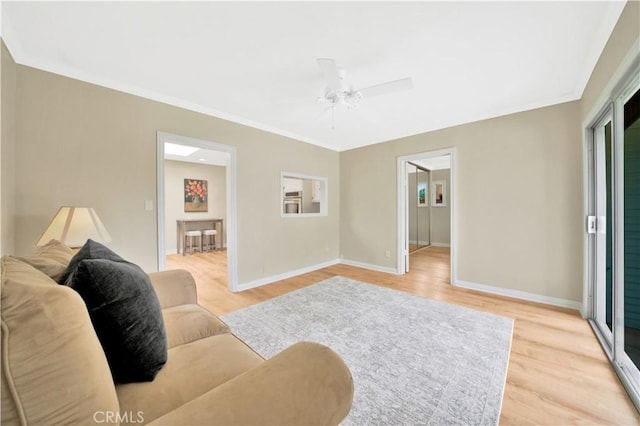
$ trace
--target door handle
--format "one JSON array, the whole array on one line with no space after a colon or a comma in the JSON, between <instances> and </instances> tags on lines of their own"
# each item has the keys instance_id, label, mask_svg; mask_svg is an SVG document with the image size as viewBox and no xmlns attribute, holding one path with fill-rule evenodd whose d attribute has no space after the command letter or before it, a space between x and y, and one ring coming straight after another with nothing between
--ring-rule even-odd
<instances>
[{"instance_id":1,"label":"door handle","mask_svg":"<svg viewBox=\"0 0 640 426\"><path fill-rule=\"evenodd\" d=\"M595 234L597 230L597 220L596 216L587 216L587 233L590 234Z\"/></svg>"}]
</instances>

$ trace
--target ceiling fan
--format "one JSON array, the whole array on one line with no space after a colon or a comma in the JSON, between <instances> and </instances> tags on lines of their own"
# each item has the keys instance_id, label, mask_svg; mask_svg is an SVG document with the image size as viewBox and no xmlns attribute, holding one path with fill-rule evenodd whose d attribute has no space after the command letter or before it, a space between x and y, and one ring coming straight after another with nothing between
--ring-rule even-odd
<instances>
[{"instance_id":1,"label":"ceiling fan","mask_svg":"<svg viewBox=\"0 0 640 426\"><path fill-rule=\"evenodd\" d=\"M324 76L326 83L324 95L317 100L320 102L326 103L331 110L332 114L332 129L334 129L334 110L337 105L343 105L350 109L355 108L361 99L411 89L413 86L412 78L408 77L379 84L359 89L355 89L350 85L345 82L345 70L339 69L333 59L325 58L318 58L317 61L319 67Z\"/></svg>"}]
</instances>

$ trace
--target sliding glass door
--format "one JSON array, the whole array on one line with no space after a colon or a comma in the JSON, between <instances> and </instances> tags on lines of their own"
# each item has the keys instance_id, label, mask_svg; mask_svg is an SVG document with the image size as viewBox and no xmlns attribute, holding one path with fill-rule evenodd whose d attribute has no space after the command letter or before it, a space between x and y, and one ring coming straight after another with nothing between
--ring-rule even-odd
<instances>
[{"instance_id":1,"label":"sliding glass door","mask_svg":"<svg viewBox=\"0 0 640 426\"><path fill-rule=\"evenodd\" d=\"M640 88L634 87L634 91L630 93L628 98L621 105L623 120L624 164L624 262L624 351L630 358L636 368L640 366Z\"/></svg>"},{"instance_id":2,"label":"sliding glass door","mask_svg":"<svg viewBox=\"0 0 640 426\"><path fill-rule=\"evenodd\" d=\"M613 365L636 405L640 407L640 178L640 74L633 78L592 126L590 205L591 215L587 221L587 232L592 235L589 245L592 280L591 294L592 300L591 321Z\"/></svg>"}]
</instances>

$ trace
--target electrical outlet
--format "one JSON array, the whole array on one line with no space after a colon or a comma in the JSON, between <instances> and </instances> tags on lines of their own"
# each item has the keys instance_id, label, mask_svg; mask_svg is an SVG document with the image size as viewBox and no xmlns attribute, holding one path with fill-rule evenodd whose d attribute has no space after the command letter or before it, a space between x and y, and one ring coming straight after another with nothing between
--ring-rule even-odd
<instances>
[{"instance_id":1,"label":"electrical outlet","mask_svg":"<svg viewBox=\"0 0 640 426\"><path fill-rule=\"evenodd\" d=\"M389 250L388 250L386 251L385 252L385 256L386 258L390 258L391 254Z\"/></svg>"}]
</instances>

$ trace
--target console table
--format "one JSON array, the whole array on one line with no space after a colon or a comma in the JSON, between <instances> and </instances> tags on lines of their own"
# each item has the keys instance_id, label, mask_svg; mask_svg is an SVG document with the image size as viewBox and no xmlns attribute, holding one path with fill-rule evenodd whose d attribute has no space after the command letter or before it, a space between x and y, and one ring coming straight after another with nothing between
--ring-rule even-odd
<instances>
[{"instance_id":1,"label":"console table","mask_svg":"<svg viewBox=\"0 0 640 426\"><path fill-rule=\"evenodd\" d=\"M199 219L177 220L177 253L179 254L184 252L184 236L186 231L195 230L214 229L218 231L216 238L216 250L224 247L223 242L223 219L217 218L213 218L211 219ZM217 224L220 225L218 230Z\"/></svg>"}]
</instances>

